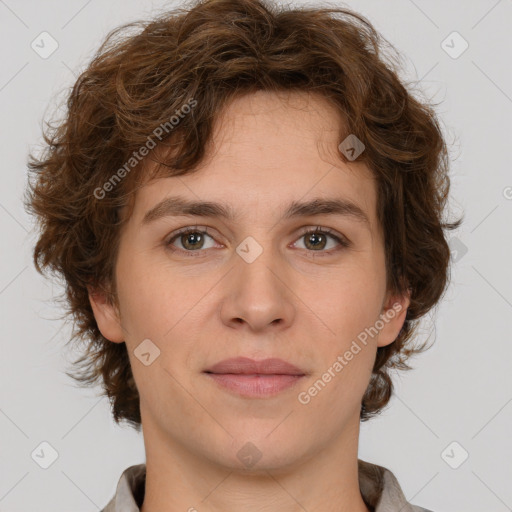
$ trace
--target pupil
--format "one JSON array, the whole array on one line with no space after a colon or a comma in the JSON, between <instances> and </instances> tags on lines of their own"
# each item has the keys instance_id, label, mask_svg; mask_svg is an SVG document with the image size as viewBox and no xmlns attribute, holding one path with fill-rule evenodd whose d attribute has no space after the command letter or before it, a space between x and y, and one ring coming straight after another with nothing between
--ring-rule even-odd
<instances>
[{"instance_id":1,"label":"pupil","mask_svg":"<svg viewBox=\"0 0 512 512\"><path fill-rule=\"evenodd\" d=\"M314 247L318 247L318 245L319 241L321 245L321 239L323 235L320 235L316 233L312 233L314 234L311 234L309 239L311 243L311 241L313 241L312 244Z\"/></svg>"},{"instance_id":2,"label":"pupil","mask_svg":"<svg viewBox=\"0 0 512 512\"><path fill-rule=\"evenodd\" d=\"M186 242L185 246L192 245L192 246L198 243L199 240L200 242L201 235L197 233L190 233L186 235Z\"/></svg>"}]
</instances>

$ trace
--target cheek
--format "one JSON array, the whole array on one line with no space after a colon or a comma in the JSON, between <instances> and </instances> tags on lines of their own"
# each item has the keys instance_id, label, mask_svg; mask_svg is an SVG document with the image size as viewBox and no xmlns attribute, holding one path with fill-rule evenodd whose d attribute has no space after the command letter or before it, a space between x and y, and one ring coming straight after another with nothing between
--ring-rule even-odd
<instances>
[{"instance_id":1,"label":"cheek","mask_svg":"<svg viewBox=\"0 0 512 512\"><path fill-rule=\"evenodd\" d=\"M128 253L119 251L121 255L117 262L116 269L116 279L122 326L125 336L125 341L132 357L134 351L144 339L157 340L159 331L157 324L163 320L159 310L158 290L155 290L151 279L151 274L145 270L146 266L142 265ZM160 342L155 342L160 348Z\"/></svg>"},{"instance_id":2,"label":"cheek","mask_svg":"<svg viewBox=\"0 0 512 512\"><path fill-rule=\"evenodd\" d=\"M372 347L363 345L353 353L350 360L344 357L346 351L341 349L341 342L340 349L327 358L327 362L319 373L313 376L305 387L300 390L298 409L306 416L312 430L322 430L326 438L338 435L349 418L357 417L360 410L362 398L369 384L375 353Z\"/></svg>"},{"instance_id":3,"label":"cheek","mask_svg":"<svg viewBox=\"0 0 512 512\"><path fill-rule=\"evenodd\" d=\"M149 339L161 350L157 360L160 366L174 372L187 366L200 333L194 333L193 326L200 325L205 316L205 304L204 295L219 279L192 280L185 274L169 268L164 264L150 264L142 257L120 260L117 271L119 294L123 328L126 334L126 342L132 354L143 340Z\"/></svg>"},{"instance_id":4,"label":"cheek","mask_svg":"<svg viewBox=\"0 0 512 512\"><path fill-rule=\"evenodd\" d=\"M304 297L307 304L316 315L318 319L324 326L327 334L343 343L355 337L362 331L376 322L380 314L382 301L385 294L385 277L375 266L360 264L334 269L331 273L317 276L313 279L304 279L296 294L300 297Z\"/></svg>"}]
</instances>

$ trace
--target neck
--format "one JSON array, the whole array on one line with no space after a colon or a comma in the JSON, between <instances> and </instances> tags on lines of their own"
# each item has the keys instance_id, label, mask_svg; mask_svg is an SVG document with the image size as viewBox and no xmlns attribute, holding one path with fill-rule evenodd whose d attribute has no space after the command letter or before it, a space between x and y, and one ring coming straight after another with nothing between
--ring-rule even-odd
<instances>
[{"instance_id":1,"label":"neck","mask_svg":"<svg viewBox=\"0 0 512 512\"><path fill-rule=\"evenodd\" d=\"M361 497L359 485L357 453L359 430L358 420L344 434L320 451L285 466L274 462L246 470L224 466L171 440L151 424L144 425L144 438L146 449L146 484L144 501L140 512L206 511L211 512L233 512L237 511L254 512L263 510L285 512L297 512L321 510L327 512L371 512Z\"/></svg>"}]
</instances>

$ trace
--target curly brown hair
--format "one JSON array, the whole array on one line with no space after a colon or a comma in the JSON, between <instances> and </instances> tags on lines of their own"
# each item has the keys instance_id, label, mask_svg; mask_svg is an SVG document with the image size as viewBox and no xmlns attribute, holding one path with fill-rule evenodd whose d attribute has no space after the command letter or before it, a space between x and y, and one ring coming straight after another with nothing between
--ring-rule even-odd
<instances>
[{"instance_id":1,"label":"curly brown hair","mask_svg":"<svg viewBox=\"0 0 512 512\"><path fill-rule=\"evenodd\" d=\"M114 271L121 228L126 219L119 214L126 206L131 213L135 189L159 176L178 176L193 172L204 157L207 143L211 142L212 126L221 111L234 97L257 91L302 91L323 95L347 122L340 130L340 140L352 133L366 145L359 158L374 174L378 188L378 218L385 236L387 290L399 295L411 291L411 300L403 327L394 343L378 348L372 375L361 405L361 422L379 413L389 401L393 390L389 369L411 369L406 360L426 347L411 345L421 318L439 302L448 284L450 250L443 230L458 228L463 218L449 224L442 217L450 191L448 150L432 104L415 98L399 77L401 56L363 16L344 8L324 7L283 8L264 0L200 0L146 20L124 24L110 32L68 94L66 116L43 130L44 148L39 157L29 154L29 178L24 207L37 217L40 233L33 255L37 272L49 269L65 279L65 314L74 320L71 341L85 341L85 351L67 375L86 385L101 380L104 394L109 397L115 422L125 421L139 431L141 424L139 399L125 343L112 343L100 334L88 296L88 285L105 289L113 305L117 303ZM126 165L154 134L172 150L151 175L134 165L132 171ZM195 107L161 136L162 129L193 98ZM117 182L112 182L117 168Z\"/></svg>"}]
</instances>

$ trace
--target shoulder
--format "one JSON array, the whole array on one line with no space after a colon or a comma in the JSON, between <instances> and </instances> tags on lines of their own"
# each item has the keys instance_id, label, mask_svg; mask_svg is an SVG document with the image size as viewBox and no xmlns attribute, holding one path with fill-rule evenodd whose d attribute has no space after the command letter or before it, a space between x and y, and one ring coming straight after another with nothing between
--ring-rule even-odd
<instances>
[{"instance_id":1,"label":"shoulder","mask_svg":"<svg viewBox=\"0 0 512 512\"><path fill-rule=\"evenodd\" d=\"M107 505L100 512L139 512L143 500L145 488L146 464L137 464L125 469L119 479L116 489L115 494Z\"/></svg>"},{"instance_id":2,"label":"shoulder","mask_svg":"<svg viewBox=\"0 0 512 512\"><path fill-rule=\"evenodd\" d=\"M388 468L359 459L359 482L362 495L366 502L368 504L374 508L375 512L384 512L392 510L400 510L403 512L434 512L408 502L395 475Z\"/></svg>"}]
</instances>

